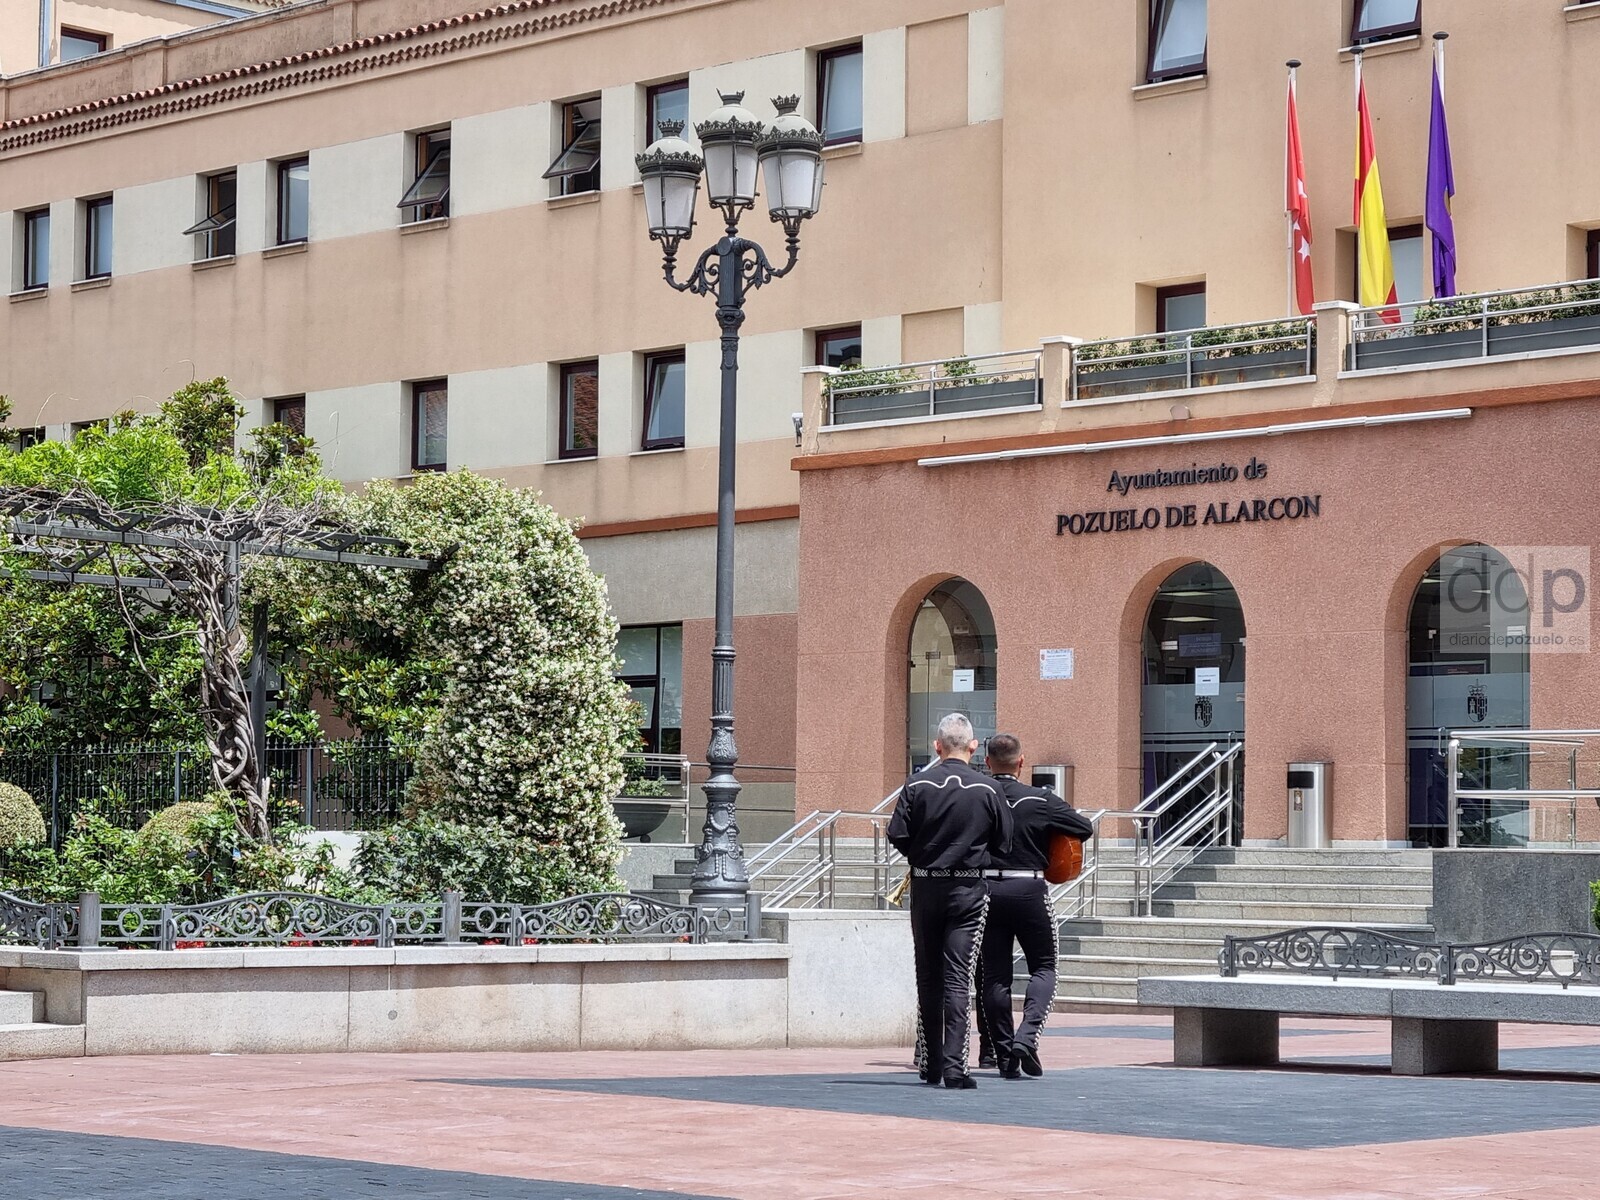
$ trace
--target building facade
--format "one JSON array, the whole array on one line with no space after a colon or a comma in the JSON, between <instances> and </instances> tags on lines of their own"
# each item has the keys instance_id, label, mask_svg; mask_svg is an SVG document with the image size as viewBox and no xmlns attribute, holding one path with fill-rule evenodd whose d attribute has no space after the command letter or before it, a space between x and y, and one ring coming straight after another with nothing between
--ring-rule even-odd
<instances>
[{"instance_id":1,"label":"building facade","mask_svg":"<svg viewBox=\"0 0 1600 1200\"><path fill-rule=\"evenodd\" d=\"M710 306L663 286L633 163L659 117L702 118L726 89L770 117L769 98L794 92L827 138L825 205L804 230L799 269L751 301L741 363L736 682L750 834L757 838L811 808L870 805L921 752L929 715L948 702L1023 732L1037 761L1073 761L1080 791L1126 808L1202 735L1248 739L1241 804L1246 837L1279 837L1285 760L1330 757L1338 768L1337 836L1346 841L1428 839L1437 807L1425 735L1482 688L1493 723L1572 724L1586 709L1587 652L1414 662L1408 637L1416 591L1446 547L1490 571L1514 548L1590 545L1580 466L1599 374L1580 332L1507 349L1479 322L1482 353L1443 362L1341 306L1285 323L1284 60L1296 58L1320 300L1353 300L1356 245L1350 215L1354 45L1362 45L1404 317L1427 319L1422 220L1431 30L1447 26L1461 292L1494 292L1595 277L1600 164L1580 153L1599 105L1600 4L1429 3L1109 0L526 0L469 10L469 0L307 0L286 8L118 49L0 82L0 271L13 292L0 317L0 390L12 397L16 437L57 437L126 407L148 408L192 378L227 375L258 421L301 427L350 483L464 466L529 486L576 520L623 627L624 672L646 706L646 744L699 757L708 733L718 352ZM798 729L828 729L840 746L796 775ZM1256 429L1351 416L1390 424L1323 427L1257 445ZM1239 482L1120 483L1201 468L1240 471ZM1039 678L1044 650L1073 651L1072 679ZM1148 438L1168 444L1089 453L1070 447Z\"/></svg>"},{"instance_id":2,"label":"building facade","mask_svg":"<svg viewBox=\"0 0 1600 1200\"><path fill-rule=\"evenodd\" d=\"M98 55L126 45L287 5L292 0L12 0L0 10L0 77Z\"/></svg>"}]
</instances>

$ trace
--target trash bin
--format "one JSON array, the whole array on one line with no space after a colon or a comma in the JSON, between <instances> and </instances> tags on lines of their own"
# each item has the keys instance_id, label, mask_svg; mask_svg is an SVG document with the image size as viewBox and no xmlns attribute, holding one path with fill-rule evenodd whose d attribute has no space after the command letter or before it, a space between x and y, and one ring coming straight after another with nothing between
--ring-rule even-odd
<instances>
[{"instance_id":1,"label":"trash bin","mask_svg":"<svg viewBox=\"0 0 1600 1200\"><path fill-rule=\"evenodd\" d=\"M1294 848L1325 849L1331 846L1330 805L1332 763L1327 762L1289 762L1287 767L1288 845Z\"/></svg>"},{"instance_id":2,"label":"trash bin","mask_svg":"<svg viewBox=\"0 0 1600 1200\"><path fill-rule=\"evenodd\" d=\"M1032 786L1049 788L1069 804L1073 804L1074 778L1074 768L1072 764L1058 764L1056 765L1036 765L1031 767L1030 782Z\"/></svg>"}]
</instances>

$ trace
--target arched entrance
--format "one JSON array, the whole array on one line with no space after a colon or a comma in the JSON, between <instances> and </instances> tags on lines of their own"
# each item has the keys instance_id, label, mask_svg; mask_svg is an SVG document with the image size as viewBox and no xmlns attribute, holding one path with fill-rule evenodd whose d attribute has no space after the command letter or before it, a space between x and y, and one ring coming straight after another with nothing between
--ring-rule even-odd
<instances>
[{"instance_id":1,"label":"arched entrance","mask_svg":"<svg viewBox=\"0 0 1600 1200\"><path fill-rule=\"evenodd\" d=\"M1447 824L1446 730L1528 728L1529 717L1528 600L1521 578L1500 552L1480 543L1446 550L1424 574L1414 593L1408 621L1407 740L1409 836L1413 846L1445 845ZM1462 786L1472 788L1526 787L1528 747L1468 744L1461 749ZM1514 844L1527 839L1525 805L1489 801L1461 809L1461 844Z\"/></svg>"},{"instance_id":2,"label":"arched entrance","mask_svg":"<svg viewBox=\"0 0 1600 1200\"><path fill-rule=\"evenodd\" d=\"M1151 601L1144 629L1141 701L1141 747L1142 793L1147 795L1208 744L1244 741L1245 623L1236 590L1224 574L1209 563L1199 562L1181 567L1166 578ZM1235 764L1233 836L1237 842L1243 829L1243 754Z\"/></svg>"},{"instance_id":3,"label":"arched entrance","mask_svg":"<svg viewBox=\"0 0 1600 1200\"><path fill-rule=\"evenodd\" d=\"M933 734L941 717L952 711L967 714L981 743L996 732L996 639L992 614L980 590L964 579L954 578L935 586L919 605L911 626L908 658L907 757L909 769L915 771L931 759Z\"/></svg>"}]
</instances>

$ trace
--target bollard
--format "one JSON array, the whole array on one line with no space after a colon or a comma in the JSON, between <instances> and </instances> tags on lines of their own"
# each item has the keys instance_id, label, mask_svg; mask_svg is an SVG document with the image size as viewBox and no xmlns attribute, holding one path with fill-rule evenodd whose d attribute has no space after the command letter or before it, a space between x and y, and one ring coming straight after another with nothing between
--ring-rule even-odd
<instances>
[{"instance_id":1,"label":"bollard","mask_svg":"<svg viewBox=\"0 0 1600 1200\"><path fill-rule=\"evenodd\" d=\"M442 924L443 940L445 944L453 945L462 944L463 896L459 891L448 890L443 893L443 909Z\"/></svg>"},{"instance_id":2,"label":"bollard","mask_svg":"<svg viewBox=\"0 0 1600 1200\"><path fill-rule=\"evenodd\" d=\"M90 891L80 894L78 904L77 949L82 950L99 950L99 939L101 920L101 901L98 893Z\"/></svg>"},{"instance_id":3,"label":"bollard","mask_svg":"<svg viewBox=\"0 0 1600 1200\"><path fill-rule=\"evenodd\" d=\"M759 940L761 935L762 907L760 894L753 892L747 892L745 898L745 940Z\"/></svg>"}]
</instances>

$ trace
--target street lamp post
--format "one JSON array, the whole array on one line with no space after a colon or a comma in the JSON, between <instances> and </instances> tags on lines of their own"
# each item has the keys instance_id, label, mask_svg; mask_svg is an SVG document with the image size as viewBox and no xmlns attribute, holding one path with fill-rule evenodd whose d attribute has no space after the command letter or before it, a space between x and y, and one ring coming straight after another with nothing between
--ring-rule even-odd
<instances>
[{"instance_id":1,"label":"street lamp post","mask_svg":"<svg viewBox=\"0 0 1600 1200\"><path fill-rule=\"evenodd\" d=\"M741 905L749 886L735 807L740 789L735 773L733 613L738 340L748 293L793 270L799 254L799 225L818 211L822 184L821 135L797 112L798 96L774 99L778 117L770 126L742 107L743 93L719 93L723 104L696 128L704 157L682 138L682 122L662 121L659 138L635 159L642 177L650 239L662 242L665 281L676 290L714 297L722 347L715 585L715 641L712 653L712 732L706 760L711 773L703 787L708 810L691 883L691 903L710 906ZM726 232L702 254L686 281L675 278L677 248L692 231L702 171L711 205L722 213ZM764 182L770 217L784 227L788 260L774 268L760 245L738 235L739 220L756 201L758 168Z\"/></svg>"}]
</instances>

